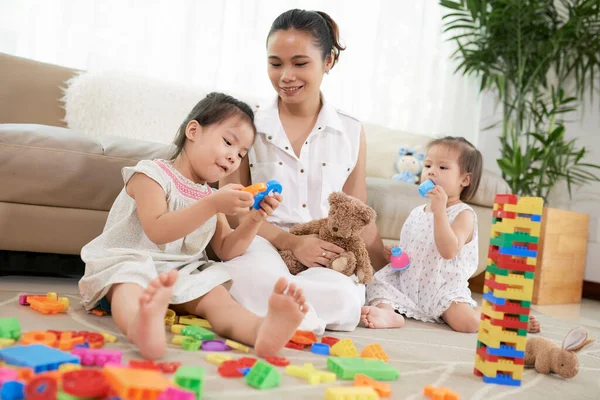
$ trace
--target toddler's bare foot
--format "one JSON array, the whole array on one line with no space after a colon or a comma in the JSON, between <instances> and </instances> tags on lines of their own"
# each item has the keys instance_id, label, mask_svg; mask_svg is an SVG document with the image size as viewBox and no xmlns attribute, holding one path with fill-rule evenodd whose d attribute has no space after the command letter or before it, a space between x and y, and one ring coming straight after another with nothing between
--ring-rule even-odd
<instances>
[{"instance_id":1,"label":"toddler's bare foot","mask_svg":"<svg viewBox=\"0 0 600 400\"><path fill-rule=\"evenodd\" d=\"M541 330L541 325L537 318L531 314L530 313L529 320L528 329L528 333L539 333Z\"/></svg>"},{"instance_id":2,"label":"toddler's bare foot","mask_svg":"<svg viewBox=\"0 0 600 400\"><path fill-rule=\"evenodd\" d=\"M361 309L361 320L365 327L377 329L400 328L404 326L404 318L392 310L385 309L374 306L363 306Z\"/></svg>"},{"instance_id":3,"label":"toddler's bare foot","mask_svg":"<svg viewBox=\"0 0 600 400\"><path fill-rule=\"evenodd\" d=\"M294 334L303 319L308 307L304 307L305 300L302 289L296 288L295 284L288 285L287 281L282 277L276 283L272 294L269 300L269 309L265 318L259 327L255 347L256 354L260 357L264 357L275 356L285 345Z\"/></svg>"},{"instance_id":4,"label":"toddler's bare foot","mask_svg":"<svg viewBox=\"0 0 600 400\"><path fill-rule=\"evenodd\" d=\"M139 309L138 313L132 320L128 327L127 336L128 340L135 344L144 358L151 359L157 359L163 357L166 350L166 337L164 325L164 318L172 293L172 288L177 278L177 271L173 270L168 274L162 274L150 283L139 300Z\"/></svg>"}]
</instances>

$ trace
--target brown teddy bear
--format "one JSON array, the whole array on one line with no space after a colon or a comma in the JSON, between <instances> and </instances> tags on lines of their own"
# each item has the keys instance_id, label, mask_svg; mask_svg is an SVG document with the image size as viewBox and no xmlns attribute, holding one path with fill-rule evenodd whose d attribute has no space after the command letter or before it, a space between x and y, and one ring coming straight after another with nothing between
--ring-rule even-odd
<instances>
[{"instance_id":1,"label":"brown teddy bear","mask_svg":"<svg viewBox=\"0 0 600 400\"><path fill-rule=\"evenodd\" d=\"M376 214L374 210L361 201L342 192L334 192L329 195L328 199L330 206L328 217L295 226L290 229L290 233L297 235L306 235L317 234L320 239L334 244L346 250L328 261L329 265L325 266L348 276L356 275L360 283L371 283L373 272L368 252L364 241L360 235L367 225L376 219ZM292 275L308 269L296 259L291 250L283 250L280 254Z\"/></svg>"}]
</instances>

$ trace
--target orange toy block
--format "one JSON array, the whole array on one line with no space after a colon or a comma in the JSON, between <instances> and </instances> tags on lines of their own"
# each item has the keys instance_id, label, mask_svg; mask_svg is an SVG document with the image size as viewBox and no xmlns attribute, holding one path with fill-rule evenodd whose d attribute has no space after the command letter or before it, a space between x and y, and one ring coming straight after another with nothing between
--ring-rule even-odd
<instances>
[{"instance_id":1,"label":"orange toy block","mask_svg":"<svg viewBox=\"0 0 600 400\"><path fill-rule=\"evenodd\" d=\"M370 344L365 347L362 351L360 355L361 358L375 358L387 362L389 361L389 357L385 352L380 344Z\"/></svg>"},{"instance_id":2,"label":"orange toy block","mask_svg":"<svg viewBox=\"0 0 600 400\"><path fill-rule=\"evenodd\" d=\"M310 345L318 341L315 334L309 331L307 331L297 330L294 335L290 340L291 341L297 344L308 345Z\"/></svg>"},{"instance_id":3,"label":"orange toy block","mask_svg":"<svg viewBox=\"0 0 600 400\"><path fill-rule=\"evenodd\" d=\"M30 331L24 333L21 337L21 341L23 345L38 344L42 344L46 345L50 347L54 347L57 342L57 335L51 332L45 331Z\"/></svg>"},{"instance_id":4,"label":"orange toy block","mask_svg":"<svg viewBox=\"0 0 600 400\"><path fill-rule=\"evenodd\" d=\"M78 344L83 344L85 341L83 336L77 336L73 337L73 332L63 332L60 336L58 343L58 349L65 351L71 350Z\"/></svg>"},{"instance_id":5,"label":"orange toy block","mask_svg":"<svg viewBox=\"0 0 600 400\"><path fill-rule=\"evenodd\" d=\"M37 296L28 296L27 300L29 303L31 308L35 310L44 314L56 314L60 312L66 312L69 307L69 300L65 297L57 298L56 293L48 293L47 297Z\"/></svg>"},{"instance_id":6,"label":"orange toy block","mask_svg":"<svg viewBox=\"0 0 600 400\"><path fill-rule=\"evenodd\" d=\"M105 375L113 392L123 399L156 400L163 391L172 386L171 382L167 379L159 372L155 370L137 369L109 366L104 368Z\"/></svg>"},{"instance_id":7,"label":"orange toy block","mask_svg":"<svg viewBox=\"0 0 600 400\"><path fill-rule=\"evenodd\" d=\"M385 397L383 398L391 397L392 392L390 385L386 383L380 382L366 375L362 374L356 374L354 378L354 386L367 386L372 388L378 393L380 397Z\"/></svg>"},{"instance_id":8,"label":"orange toy block","mask_svg":"<svg viewBox=\"0 0 600 400\"><path fill-rule=\"evenodd\" d=\"M244 188L243 187L242 191L248 192L255 196L259 193L264 191L268 189L265 183L258 183Z\"/></svg>"},{"instance_id":9,"label":"orange toy block","mask_svg":"<svg viewBox=\"0 0 600 400\"><path fill-rule=\"evenodd\" d=\"M460 395L454 392L449 388L445 387L441 387L437 388L430 385L424 387L423 394L427 397L431 398L433 400L460 400Z\"/></svg>"}]
</instances>

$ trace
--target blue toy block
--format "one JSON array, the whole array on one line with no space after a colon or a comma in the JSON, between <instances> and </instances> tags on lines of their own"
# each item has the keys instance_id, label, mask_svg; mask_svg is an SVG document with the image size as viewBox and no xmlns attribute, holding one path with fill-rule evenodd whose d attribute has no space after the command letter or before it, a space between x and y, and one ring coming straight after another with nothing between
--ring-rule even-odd
<instances>
[{"instance_id":1,"label":"blue toy block","mask_svg":"<svg viewBox=\"0 0 600 400\"><path fill-rule=\"evenodd\" d=\"M243 373L244 377L245 376L249 373L251 369L250 367L245 367L247 368L241 368L237 370L242 373Z\"/></svg>"},{"instance_id":2,"label":"blue toy block","mask_svg":"<svg viewBox=\"0 0 600 400\"><path fill-rule=\"evenodd\" d=\"M320 343L313 343L311 347L311 352L315 354L328 355L330 354L330 347L328 344Z\"/></svg>"},{"instance_id":3,"label":"blue toy block","mask_svg":"<svg viewBox=\"0 0 600 400\"><path fill-rule=\"evenodd\" d=\"M514 346L500 345L500 347L498 348L486 347L486 353L493 356L505 357L516 358L525 358L525 351L517 351Z\"/></svg>"},{"instance_id":4,"label":"blue toy block","mask_svg":"<svg viewBox=\"0 0 600 400\"><path fill-rule=\"evenodd\" d=\"M266 186L267 186L266 190L255 195L253 208L257 210L260 209L260 204L263 200L266 197L272 193L277 193L282 194L282 186L277 180L272 180L267 182Z\"/></svg>"},{"instance_id":5,"label":"blue toy block","mask_svg":"<svg viewBox=\"0 0 600 400\"><path fill-rule=\"evenodd\" d=\"M7 381L2 384L0 392L0 399L5 400L19 400L24 399L24 386L25 386L22 382L16 381Z\"/></svg>"},{"instance_id":6,"label":"blue toy block","mask_svg":"<svg viewBox=\"0 0 600 400\"><path fill-rule=\"evenodd\" d=\"M421 196L421 197L425 197L426 194L435 187L435 183L434 182L430 180L426 180L426 181L420 184L418 188L418 191Z\"/></svg>"},{"instance_id":7,"label":"blue toy block","mask_svg":"<svg viewBox=\"0 0 600 400\"><path fill-rule=\"evenodd\" d=\"M85 342L87 343L79 344L77 344L73 347L76 348L89 348L89 343Z\"/></svg>"},{"instance_id":8,"label":"blue toy block","mask_svg":"<svg viewBox=\"0 0 600 400\"><path fill-rule=\"evenodd\" d=\"M70 354L44 345L36 344L24 346L13 346L0 350L0 358L9 365L13 365L32 368L35 373L47 371L57 370L60 365L68 363L80 364L80 359Z\"/></svg>"},{"instance_id":9,"label":"blue toy block","mask_svg":"<svg viewBox=\"0 0 600 400\"><path fill-rule=\"evenodd\" d=\"M494 296L492 292L488 292L483 294L483 298L493 304L498 305L502 305L502 306L506 304L506 300L507 299Z\"/></svg>"},{"instance_id":10,"label":"blue toy block","mask_svg":"<svg viewBox=\"0 0 600 400\"><path fill-rule=\"evenodd\" d=\"M499 254L506 255L521 257L526 257L537 258L537 250L530 250L525 247L517 246L510 247L499 247Z\"/></svg>"},{"instance_id":11,"label":"blue toy block","mask_svg":"<svg viewBox=\"0 0 600 400\"><path fill-rule=\"evenodd\" d=\"M513 379L510 375L500 374L496 374L498 375L494 378L485 376L485 374L483 377L483 381L486 383L498 384L502 385L513 386L520 386L521 384L521 380L519 380Z\"/></svg>"},{"instance_id":12,"label":"blue toy block","mask_svg":"<svg viewBox=\"0 0 600 400\"><path fill-rule=\"evenodd\" d=\"M542 216L540 215L531 215L531 221L536 222L541 222L541 220Z\"/></svg>"}]
</instances>

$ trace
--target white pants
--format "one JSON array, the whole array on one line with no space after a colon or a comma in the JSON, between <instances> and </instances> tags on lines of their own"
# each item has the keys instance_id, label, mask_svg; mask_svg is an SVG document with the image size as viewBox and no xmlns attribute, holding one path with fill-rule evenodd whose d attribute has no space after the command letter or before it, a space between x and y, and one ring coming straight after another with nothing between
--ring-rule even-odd
<instances>
[{"instance_id":1,"label":"white pants","mask_svg":"<svg viewBox=\"0 0 600 400\"><path fill-rule=\"evenodd\" d=\"M332 330L345 331L353 331L359 323L361 308L365 300L365 285L355 283L352 279L336 271L325 268L311 268L296 275L291 275L275 247L264 238L257 236L243 255L232 260L223 263L233 281L230 293L235 300L247 309L260 316L266 315L268 308L268 300L276 281L282 277L302 288L310 309L299 329L312 331L316 334L323 334L325 328Z\"/></svg>"}]
</instances>

